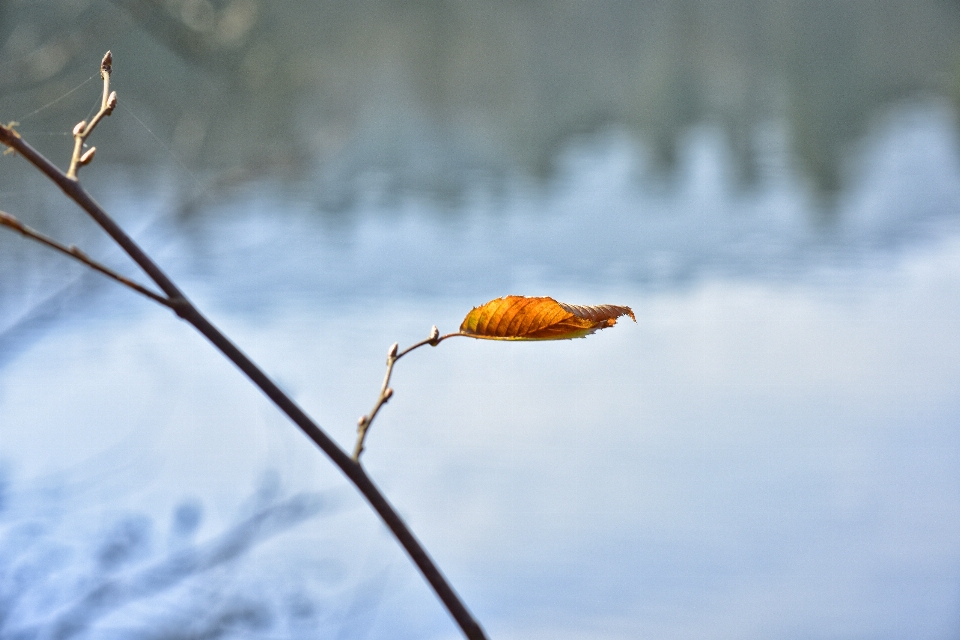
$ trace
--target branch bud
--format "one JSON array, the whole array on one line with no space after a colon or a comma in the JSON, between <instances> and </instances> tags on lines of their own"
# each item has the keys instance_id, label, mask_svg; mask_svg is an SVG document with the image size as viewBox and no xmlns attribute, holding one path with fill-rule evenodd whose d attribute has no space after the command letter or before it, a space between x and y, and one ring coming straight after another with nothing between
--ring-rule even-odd
<instances>
[{"instance_id":1,"label":"branch bud","mask_svg":"<svg viewBox=\"0 0 960 640\"><path fill-rule=\"evenodd\" d=\"M435 324L431 329L430 338L429 336L431 346L437 346L440 334L439 330Z\"/></svg>"},{"instance_id":2,"label":"branch bud","mask_svg":"<svg viewBox=\"0 0 960 640\"><path fill-rule=\"evenodd\" d=\"M83 120L76 124L72 132L75 137L82 134L87 125L87 120Z\"/></svg>"},{"instance_id":3,"label":"branch bud","mask_svg":"<svg viewBox=\"0 0 960 640\"><path fill-rule=\"evenodd\" d=\"M395 342L391 346L388 351L388 359L392 359L397 356L399 344Z\"/></svg>"},{"instance_id":4,"label":"branch bud","mask_svg":"<svg viewBox=\"0 0 960 640\"><path fill-rule=\"evenodd\" d=\"M92 147L80 156L79 162L80 166L84 166L88 164L92 160L94 156L96 151L96 147Z\"/></svg>"},{"instance_id":5,"label":"branch bud","mask_svg":"<svg viewBox=\"0 0 960 640\"><path fill-rule=\"evenodd\" d=\"M118 101L117 95L116 91L112 91L109 96L107 100L106 107L106 114L110 115L117 105Z\"/></svg>"},{"instance_id":6,"label":"branch bud","mask_svg":"<svg viewBox=\"0 0 960 640\"><path fill-rule=\"evenodd\" d=\"M108 50L104 56L101 63L101 75L105 74L109 75L112 71L112 52Z\"/></svg>"},{"instance_id":7,"label":"branch bud","mask_svg":"<svg viewBox=\"0 0 960 640\"><path fill-rule=\"evenodd\" d=\"M392 396L394 392L392 388L388 388L384 391L383 398L383 402L387 402Z\"/></svg>"},{"instance_id":8,"label":"branch bud","mask_svg":"<svg viewBox=\"0 0 960 640\"><path fill-rule=\"evenodd\" d=\"M358 419L358 427L362 427L367 423L368 419L368 418L365 414Z\"/></svg>"}]
</instances>

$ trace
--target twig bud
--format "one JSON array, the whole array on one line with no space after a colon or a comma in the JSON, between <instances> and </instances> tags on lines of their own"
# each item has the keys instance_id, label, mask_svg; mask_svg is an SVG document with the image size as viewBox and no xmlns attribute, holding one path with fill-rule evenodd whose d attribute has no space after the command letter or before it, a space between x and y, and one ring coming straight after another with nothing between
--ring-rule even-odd
<instances>
[{"instance_id":1,"label":"twig bud","mask_svg":"<svg viewBox=\"0 0 960 640\"><path fill-rule=\"evenodd\" d=\"M83 120L78 123L75 126L72 133L75 136L81 135L87 125L87 120Z\"/></svg>"},{"instance_id":2,"label":"twig bud","mask_svg":"<svg viewBox=\"0 0 960 640\"><path fill-rule=\"evenodd\" d=\"M88 164L92 160L94 156L96 151L96 147L92 147L80 156L79 163L80 166L84 166Z\"/></svg>"},{"instance_id":3,"label":"twig bud","mask_svg":"<svg viewBox=\"0 0 960 640\"><path fill-rule=\"evenodd\" d=\"M431 329L430 338L429 336L431 346L436 346L438 343L438 339L440 335L439 330L435 324Z\"/></svg>"},{"instance_id":4,"label":"twig bud","mask_svg":"<svg viewBox=\"0 0 960 640\"><path fill-rule=\"evenodd\" d=\"M107 100L106 107L106 111L107 115L111 114L117 105L118 101L117 95L116 91L112 91L109 96Z\"/></svg>"},{"instance_id":5,"label":"twig bud","mask_svg":"<svg viewBox=\"0 0 960 640\"><path fill-rule=\"evenodd\" d=\"M384 392L383 397L383 401L385 402L389 400L392 396L394 392L392 388L387 388Z\"/></svg>"},{"instance_id":6,"label":"twig bud","mask_svg":"<svg viewBox=\"0 0 960 640\"><path fill-rule=\"evenodd\" d=\"M391 346L388 351L388 359L395 358L397 356L399 344L395 342Z\"/></svg>"},{"instance_id":7,"label":"twig bud","mask_svg":"<svg viewBox=\"0 0 960 640\"><path fill-rule=\"evenodd\" d=\"M358 427L363 427L367 422L368 418L365 414L358 419Z\"/></svg>"},{"instance_id":8,"label":"twig bud","mask_svg":"<svg viewBox=\"0 0 960 640\"><path fill-rule=\"evenodd\" d=\"M101 74L110 74L112 71L112 52L108 50L104 56L101 62Z\"/></svg>"}]
</instances>

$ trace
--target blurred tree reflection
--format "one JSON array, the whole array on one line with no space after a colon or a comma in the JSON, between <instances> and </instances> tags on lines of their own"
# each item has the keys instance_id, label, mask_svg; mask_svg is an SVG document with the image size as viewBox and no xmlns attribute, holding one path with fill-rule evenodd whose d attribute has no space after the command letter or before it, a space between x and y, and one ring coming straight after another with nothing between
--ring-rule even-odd
<instances>
[{"instance_id":1,"label":"blurred tree reflection","mask_svg":"<svg viewBox=\"0 0 960 640\"><path fill-rule=\"evenodd\" d=\"M747 181L758 172L757 127L772 120L786 120L799 166L826 192L839 187L846 148L858 140L875 114L892 102L925 94L954 97L960 44L960 7L940 0L848 2L746 0L651 2L463 2L435 0L396 2L385 0L268 3L255 0L81 0L2 4L0 88L4 113L22 115L64 94L107 47L118 53L118 80L130 107L195 171L246 167L244 176L293 170L313 177L328 205L348 205L359 187L358 174L372 170L384 171L394 189L457 190L477 171L492 175L517 169L540 176L550 175L557 150L575 134L620 126L651 144L664 171L672 167L679 137L692 125L707 121L721 124L737 154L740 174ZM155 146L130 144L130 131L116 128L101 145L101 155L139 163L170 162ZM66 99L23 127L69 129L76 117L76 107Z\"/></svg>"},{"instance_id":2,"label":"blurred tree reflection","mask_svg":"<svg viewBox=\"0 0 960 640\"><path fill-rule=\"evenodd\" d=\"M193 597L168 602L147 625L142 613L131 616L122 637L224 637L246 630L263 630L277 625L281 619L314 617L317 611L291 610L287 605L274 603L276 594L263 594L251 600L250 580L229 579L231 568L257 545L331 509L319 494L300 494L263 503L222 533L198 542L190 539L202 517L202 508L194 501L186 500L175 509L171 536L167 550L154 542L153 521L142 513L119 514L95 539L63 538L62 523L52 514L41 515L8 511L0 518L0 638L63 639L77 637L103 637L98 621L138 603L151 602L179 588L193 591ZM325 595L303 592L304 586L292 589L302 600L322 604ZM191 608L190 623L186 625L177 612ZM303 572L290 579L309 581L315 577Z\"/></svg>"}]
</instances>

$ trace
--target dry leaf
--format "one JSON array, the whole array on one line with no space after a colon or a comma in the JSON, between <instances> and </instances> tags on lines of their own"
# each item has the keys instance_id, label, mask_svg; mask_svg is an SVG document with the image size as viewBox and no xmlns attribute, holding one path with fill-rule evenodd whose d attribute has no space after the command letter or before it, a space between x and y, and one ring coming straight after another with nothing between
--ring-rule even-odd
<instances>
[{"instance_id":1,"label":"dry leaf","mask_svg":"<svg viewBox=\"0 0 960 640\"><path fill-rule=\"evenodd\" d=\"M500 340L554 340L584 337L600 329L614 326L618 317L628 315L636 322L635 315L629 307L610 305L584 306L562 303L548 297L505 296L470 310L460 327L461 334L476 338Z\"/></svg>"}]
</instances>

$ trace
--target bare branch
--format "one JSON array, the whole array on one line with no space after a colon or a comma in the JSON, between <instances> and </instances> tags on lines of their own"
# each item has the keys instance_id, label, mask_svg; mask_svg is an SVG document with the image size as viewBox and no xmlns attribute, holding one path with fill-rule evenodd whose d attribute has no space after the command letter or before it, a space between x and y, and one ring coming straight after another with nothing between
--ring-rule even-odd
<instances>
[{"instance_id":1,"label":"bare branch","mask_svg":"<svg viewBox=\"0 0 960 640\"><path fill-rule=\"evenodd\" d=\"M76 126L75 147L70 169L66 174L20 137L13 124L0 125L0 142L17 152L55 183L65 194L89 214L145 272L167 296L169 305L179 317L188 322L234 364L330 458L366 499L411 558L468 640L486 640L485 633L407 525L361 466L342 449L244 353L202 314L153 260L147 255L78 182L76 173L83 141L103 116L108 115L116 105L116 93L108 93L112 56L108 51L101 64L101 76L104 80L104 96L101 109L90 123ZM425 344L438 344L444 338L434 336L404 352Z\"/></svg>"},{"instance_id":2,"label":"bare branch","mask_svg":"<svg viewBox=\"0 0 960 640\"><path fill-rule=\"evenodd\" d=\"M26 237L41 243L70 257L109 277L123 285L169 308L174 308L174 303L166 297L156 293L116 272L91 258L74 245L67 246L29 227L10 214L0 211L0 226L4 226L19 232Z\"/></svg>"},{"instance_id":3,"label":"bare branch","mask_svg":"<svg viewBox=\"0 0 960 640\"><path fill-rule=\"evenodd\" d=\"M370 413L360 417L358 421L358 436L352 458L354 462L359 463L359 458L363 451L366 434L368 430L380 409L393 395L393 391L389 386L390 378L392 374L393 367L398 358L398 343L394 343L390 348L388 352L386 364L386 373L377 399Z\"/></svg>"}]
</instances>

